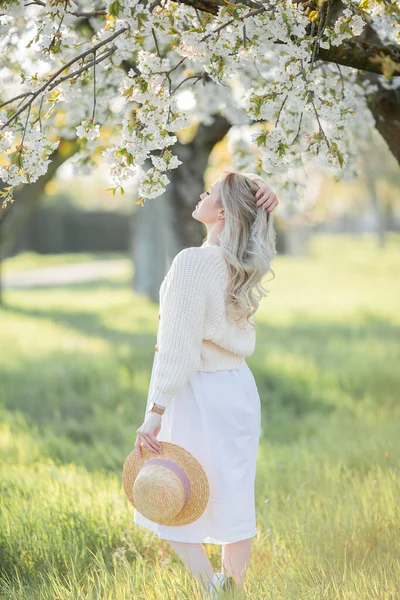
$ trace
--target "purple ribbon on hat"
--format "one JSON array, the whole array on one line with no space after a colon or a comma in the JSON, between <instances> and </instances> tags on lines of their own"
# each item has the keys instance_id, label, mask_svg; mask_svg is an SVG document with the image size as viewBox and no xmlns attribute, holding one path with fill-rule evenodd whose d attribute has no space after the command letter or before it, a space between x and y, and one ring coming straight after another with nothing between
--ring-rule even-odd
<instances>
[{"instance_id":1,"label":"purple ribbon on hat","mask_svg":"<svg viewBox=\"0 0 400 600\"><path fill-rule=\"evenodd\" d=\"M190 494L191 489L189 480L185 472L180 465L173 461L168 459L153 458L143 463L139 469L139 471L143 468L147 466L152 464L156 464L167 467L173 471L178 477L182 483L184 488L185 494L185 501L183 507L184 508L189 500Z\"/></svg>"}]
</instances>

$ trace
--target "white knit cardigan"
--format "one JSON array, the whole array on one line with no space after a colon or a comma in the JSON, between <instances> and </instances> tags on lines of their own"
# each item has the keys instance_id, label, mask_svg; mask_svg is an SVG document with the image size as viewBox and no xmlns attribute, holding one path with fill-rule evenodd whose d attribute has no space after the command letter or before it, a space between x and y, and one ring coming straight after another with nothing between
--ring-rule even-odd
<instances>
[{"instance_id":1,"label":"white knit cardigan","mask_svg":"<svg viewBox=\"0 0 400 600\"><path fill-rule=\"evenodd\" d=\"M228 281L228 268L220 246L212 245L186 248L176 255L167 274L160 287L160 310L156 349L150 385L148 404L152 401L166 407L173 397L196 371L212 371L238 369L245 363L245 358L254 353L256 338L255 331L246 323L241 323L242 330L226 317L225 300L225 292ZM250 322L255 323L251 317Z\"/></svg>"}]
</instances>

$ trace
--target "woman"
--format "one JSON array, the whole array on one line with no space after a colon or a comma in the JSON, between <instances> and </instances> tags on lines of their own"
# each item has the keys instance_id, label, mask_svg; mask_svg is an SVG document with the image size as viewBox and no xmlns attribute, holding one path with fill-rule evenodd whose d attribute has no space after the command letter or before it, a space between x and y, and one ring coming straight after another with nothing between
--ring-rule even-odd
<instances>
[{"instance_id":1,"label":"woman","mask_svg":"<svg viewBox=\"0 0 400 600\"><path fill-rule=\"evenodd\" d=\"M160 323L144 422L137 432L135 450L141 455L140 443L157 454L162 450L160 441L172 442L184 447L198 459L206 472L210 487L210 498L204 513L195 522L180 526L164 526L150 521L135 509L134 522L155 531L161 539L168 540L171 546L200 584L212 591L218 587L242 587L251 553L252 539L257 533L255 513L254 488L257 453L261 426L260 399L254 377L245 360L255 349L255 328L252 316L257 309L264 291L260 286L261 281L271 269L271 261L276 254L272 212L278 203L277 198L258 175L229 172L222 174L201 197L192 217L206 225L207 238L201 247L186 248L176 256L160 288ZM222 544L222 573L215 574L202 543ZM163 414L148 411L151 402L156 402Z\"/></svg>"}]
</instances>

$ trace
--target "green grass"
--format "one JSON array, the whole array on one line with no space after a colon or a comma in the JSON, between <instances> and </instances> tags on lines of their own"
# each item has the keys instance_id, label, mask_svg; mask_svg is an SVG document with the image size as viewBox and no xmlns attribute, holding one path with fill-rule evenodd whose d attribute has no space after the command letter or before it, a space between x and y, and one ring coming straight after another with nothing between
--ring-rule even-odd
<instances>
[{"instance_id":1,"label":"green grass","mask_svg":"<svg viewBox=\"0 0 400 600\"><path fill-rule=\"evenodd\" d=\"M262 402L263 434L259 449L256 486L258 536L254 540L245 589L251 600L398 600L400 596L400 444L399 362L400 358L400 236L390 235L387 248L379 251L372 236L349 238L342 236L314 237L308 258L277 257L275 264L276 279L263 285L271 291L257 312L257 348L248 363L255 376ZM132 523L133 510L121 487L121 465L133 447L137 427L142 424L158 323L158 306L131 292L128 277L70 287L4 291L5 306L0 312L0 485L1 507L0 532L0 597L8 600L143 599L148 600L198 598L197 585L165 540ZM220 570L220 546L205 545L215 569Z\"/></svg>"},{"instance_id":2,"label":"green grass","mask_svg":"<svg viewBox=\"0 0 400 600\"><path fill-rule=\"evenodd\" d=\"M34 252L23 252L12 257L8 258L3 261L2 269L5 274L9 274L27 269L38 268L50 266L109 259L116 259L125 258L124 254L116 252L92 253L73 253L51 254L38 254Z\"/></svg>"}]
</instances>

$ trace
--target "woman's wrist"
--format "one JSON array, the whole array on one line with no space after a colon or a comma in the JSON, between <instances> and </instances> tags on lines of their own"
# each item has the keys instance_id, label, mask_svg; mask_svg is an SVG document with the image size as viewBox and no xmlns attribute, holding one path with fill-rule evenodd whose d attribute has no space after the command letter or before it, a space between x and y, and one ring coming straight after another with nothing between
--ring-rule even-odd
<instances>
[{"instance_id":1,"label":"woman's wrist","mask_svg":"<svg viewBox=\"0 0 400 600\"><path fill-rule=\"evenodd\" d=\"M166 407L162 405L155 402L151 402L148 411L149 413L152 412L162 415L165 413Z\"/></svg>"}]
</instances>

